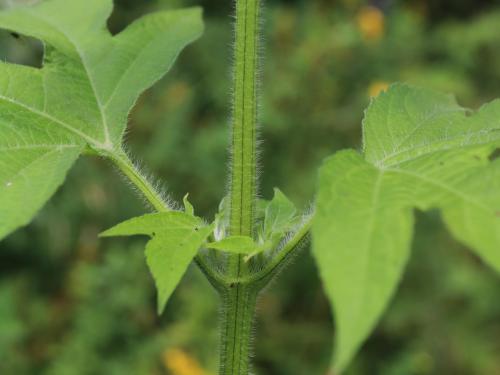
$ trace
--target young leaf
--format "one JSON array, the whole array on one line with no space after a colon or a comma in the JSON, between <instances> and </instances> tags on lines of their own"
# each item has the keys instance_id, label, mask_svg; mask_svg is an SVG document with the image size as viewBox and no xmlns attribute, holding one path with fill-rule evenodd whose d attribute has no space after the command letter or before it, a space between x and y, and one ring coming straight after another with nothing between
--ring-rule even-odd
<instances>
[{"instance_id":1,"label":"young leaf","mask_svg":"<svg viewBox=\"0 0 500 375\"><path fill-rule=\"evenodd\" d=\"M211 242L205 245L208 248L239 254L252 254L260 252L265 250L265 246L255 243L251 237L245 236L230 236L215 242Z\"/></svg>"},{"instance_id":2,"label":"young leaf","mask_svg":"<svg viewBox=\"0 0 500 375\"><path fill-rule=\"evenodd\" d=\"M146 247L146 260L156 284L158 295L158 314L162 312L169 298L197 252L212 231L212 226L207 226L198 218L182 212L170 211L172 212L156 213L134 218L124 222L102 233L103 237L117 236L146 235L151 238Z\"/></svg>"},{"instance_id":3,"label":"young leaf","mask_svg":"<svg viewBox=\"0 0 500 375\"><path fill-rule=\"evenodd\" d=\"M264 222L264 234L266 238L270 238L273 233L283 234L290 229L293 225L292 221L296 214L296 209L293 203L276 187L274 190L274 197L267 206Z\"/></svg>"},{"instance_id":4,"label":"young leaf","mask_svg":"<svg viewBox=\"0 0 500 375\"><path fill-rule=\"evenodd\" d=\"M335 366L339 371L343 370L376 323L397 284L406 258L411 237L412 207L423 209L440 208L451 231L494 268L500 271L500 192L500 162L490 162L489 157L500 144L500 101L494 101L470 116L449 96L404 85L395 85L372 102L366 113L364 121L364 162L361 156L352 152L342 153L326 162L320 172L317 212L313 227L314 251L327 292L337 317L338 334L337 338Z\"/></svg>"},{"instance_id":5,"label":"young leaf","mask_svg":"<svg viewBox=\"0 0 500 375\"><path fill-rule=\"evenodd\" d=\"M255 222L259 243L263 243L265 248L271 248L277 246L287 233L298 223L299 219L296 208L292 202L277 188L274 189L274 197L270 202L262 199L257 200Z\"/></svg>"},{"instance_id":6,"label":"young leaf","mask_svg":"<svg viewBox=\"0 0 500 375\"><path fill-rule=\"evenodd\" d=\"M219 202L218 212L215 216L214 225L214 236L217 241L223 239L226 235L229 225L229 200L227 196Z\"/></svg>"},{"instance_id":7,"label":"young leaf","mask_svg":"<svg viewBox=\"0 0 500 375\"><path fill-rule=\"evenodd\" d=\"M186 212L186 213L194 216L194 208L191 203L190 203L188 199L189 193L185 195L183 199L184 208L184 212Z\"/></svg>"},{"instance_id":8,"label":"young leaf","mask_svg":"<svg viewBox=\"0 0 500 375\"><path fill-rule=\"evenodd\" d=\"M39 39L46 45L42 70L0 62L0 206L0 239L19 226L26 224L62 182L66 173L85 145L106 156L122 157L121 145L129 111L140 94L162 76L170 67L181 49L203 32L199 8L150 14L138 20L116 36L112 36L106 28L106 21L112 10L112 0L46 0L36 5L20 7L0 12L0 28Z\"/></svg>"}]
</instances>

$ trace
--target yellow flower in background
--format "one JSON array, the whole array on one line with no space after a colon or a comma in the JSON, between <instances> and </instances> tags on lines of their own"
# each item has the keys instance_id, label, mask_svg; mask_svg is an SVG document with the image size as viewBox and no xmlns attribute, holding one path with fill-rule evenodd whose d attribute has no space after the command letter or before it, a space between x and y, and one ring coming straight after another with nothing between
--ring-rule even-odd
<instances>
[{"instance_id":1,"label":"yellow flower in background","mask_svg":"<svg viewBox=\"0 0 500 375\"><path fill-rule=\"evenodd\" d=\"M375 7L371 6L364 6L359 12L357 17L357 21L358 27L362 34L365 39L370 41L374 41L378 40L383 36L384 30L384 15L381 10Z\"/></svg>"},{"instance_id":2,"label":"yellow flower in background","mask_svg":"<svg viewBox=\"0 0 500 375\"><path fill-rule=\"evenodd\" d=\"M369 86L367 92L370 97L374 97L378 96L381 92L385 91L389 87L389 83L385 81L373 81Z\"/></svg>"},{"instance_id":3,"label":"yellow flower in background","mask_svg":"<svg viewBox=\"0 0 500 375\"><path fill-rule=\"evenodd\" d=\"M200 367L197 361L188 354L182 350L178 349L167 349L163 354L163 362L165 367L170 371L172 375L211 375Z\"/></svg>"}]
</instances>

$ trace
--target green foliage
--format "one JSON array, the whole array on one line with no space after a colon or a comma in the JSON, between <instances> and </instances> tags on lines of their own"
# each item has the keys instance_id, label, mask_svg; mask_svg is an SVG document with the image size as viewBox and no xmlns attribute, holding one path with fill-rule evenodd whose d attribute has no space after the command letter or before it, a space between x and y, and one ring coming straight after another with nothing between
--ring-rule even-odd
<instances>
[{"instance_id":1,"label":"green foliage","mask_svg":"<svg viewBox=\"0 0 500 375\"><path fill-rule=\"evenodd\" d=\"M399 126L409 123L399 110L408 104L401 97L412 97L409 107L412 119L433 112L435 104L439 108L436 115L441 122L441 111L459 114L452 119L458 130L468 134L463 139L454 137L455 126L445 127L442 122L430 132L415 131L403 147L411 143L410 148L402 147L400 138L395 151L402 154L390 156L386 165L385 154L376 155L368 161L369 145L375 142L365 141L367 147L365 157L353 151L342 152L327 161L321 171L321 178L331 189L320 189L318 202L323 194L329 200L315 209L319 215L328 215L327 220L316 220L315 241L336 250L335 254L324 252L317 256L332 264L321 267L328 294L340 293L336 299L345 298L342 312L337 311L338 334L338 352L343 352L345 363L359 345L360 336L367 336L392 293L408 256L413 220L412 207L427 210L433 207L439 207L453 235L474 249L493 265L498 265L498 254L490 250L497 244L498 222L491 219L491 211L483 208L498 207L498 168L491 167L486 157L494 158L484 144L492 137L485 130L476 135L467 133L469 128L489 122L495 131L494 106L484 112L475 120L464 120L464 110L460 108L449 98L424 91L416 95L417 89L412 93L402 92L393 98L395 105L381 104L378 114L374 115L373 125L366 125L366 130L383 123L383 117L389 113L394 117L387 129L382 127L374 134L388 134L386 130L399 130ZM388 23L387 35L379 44L367 45L360 37L353 21L355 17L329 13L330 8L323 4L319 7L310 2L297 12L291 8L273 9L270 18L277 30L276 35L270 39L268 75L274 78L272 84L266 86L264 113L264 134L267 141L263 148L266 159L266 170L273 171L264 179L263 192L270 191L272 186L284 185L295 201L307 201L310 197L313 165L328 152L347 145L356 144L358 118L365 103L367 86L372 78L421 80L428 86L441 86L450 91L456 91L468 101L481 101L480 97L492 94L473 84L469 71L465 72L464 66L455 65L455 55L462 56L467 69L482 70L478 56L485 52L484 43L496 39L489 31L497 18L493 17L481 27L480 38L473 37L475 28L470 26L471 34L464 49L462 34L455 28L434 46L440 53L449 55L437 57L441 64L427 64L426 53L436 60L431 41L435 28L425 28L431 30L424 33L424 29L415 19L400 11L385 15ZM133 119L142 125L134 129L134 136L131 140L135 147L142 151L152 168L168 176L170 188L181 197L179 191L191 191L197 199L197 213L206 211L221 193L222 187L219 183L222 177L218 169L223 163L220 156L224 153L226 137L221 123L226 116L226 111L220 109L226 100L227 88L221 82L225 76L221 73L225 68L220 55L214 56L214 46L218 47L229 34L219 21L211 21L211 39L197 47L177 72L175 78L164 82L139 104ZM496 346L484 344L494 341L496 331L490 328L495 318L494 303L488 304L480 299L485 296L485 300L494 301L495 291L490 279L476 271L474 260L462 259L468 271L453 269L460 255L450 255L447 275L441 275L440 270L435 271L434 284L443 283L447 289L442 293L452 300L448 311L447 300L438 292L437 300L425 302L434 306L443 300L440 314L435 314L435 319L427 319L428 313L415 301L429 289L429 285L408 284L416 298L405 298L395 313L392 309L390 320L384 323L384 330L377 335L353 369L353 373L413 374L444 373L458 373L457 369L465 374L496 373L498 368L495 364ZM157 349L150 355L152 344L143 345L151 336L138 344L137 335L133 337L127 336L129 325L142 318L135 315L119 321L108 316L123 316L124 307L130 300L127 290L132 290L138 306L147 305L148 284L143 283L139 286L128 278L140 274L140 269L122 272L129 282L126 288L106 270L101 273L87 275L88 280L95 280L95 288L88 293L84 314L77 310L78 319L68 336L66 326L64 340L52 339L64 348L52 355L58 360L51 360L49 373L90 373L104 371L111 374L130 371L140 373L163 372L150 364L160 355ZM304 266L303 262L298 262L293 274L287 273L287 286L279 290L279 299L272 295L262 303L262 309L266 314L268 334L273 339L260 341L257 347L259 354L258 366L264 371L275 374L289 374L318 373L323 371L321 363L325 362L328 341L326 317L327 311L321 294L317 291L315 278L311 276L312 266ZM302 243L308 231L308 226L299 227L300 217L292 204L279 191L275 191L275 197L272 202L244 199L246 205L251 203L255 209L255 218L250 210L241 209L247 223L254 221L255 237L228 236L229 202L228 198L216 218L215 241L209 244L224 251L240 253L258 244L263 244L275 251L259 255L256 269L263 267L280 267L288 257L287 249L293 249L297 243ZM96 204L95 195L89 187L91 179L85 180L85 185L77 186L85 196L84 207L95 205L102 214L89 219L77 207L74 197L65 194L61 201L69 202L68 216L73 232L89 237L101 227L118 218L131 216L130 205L116 204L124 197L108 186L112 176L106 176L106 197ZM75 157L68 153L51 158L49 162L39 161L33 164L38 173L40 192L52 192L63 181L65 173L82 149L89 153L108 153L105 149L90 148L86 141L75 145ZM50 195L39 197L30 186L9 195L0 190L0 209L3 210L3 197L7 208L11 207L6 216L9 220L17 215L31 217L33 213L23 213L22 209L30 210L34 206L40 206ZM169 322L168 338L178 334L191 337L207 355L212 360L214 347L206 344L206 326L214 324L211 319L199 324L198 334L185 328L192 316L179 314L181 322ZM114 160L157 210L167 209L162 198L133 166L120 155ZM456 154L448 153L445 162L455 167L456 175L444 173L435 165L434 158L421 159L421 147L428 152L427 139L437 137L439 145L446 153L456 149ZM247 125L243 130L250 132L255 124L253 105L245 106L256 97L243 99L250 90L235 91L235 100L240 102L236 109L245 115L238 117ZM77 244L64 244L66 236L58 233L63 221L55 212L57 207L48 207L52 215L45 216L30 230L37 231L46 226L58 228L56 237L60 237L58 251ZM255 145L246 137L241 146L241 158L249 164L241 163L244 179L253 183L255 159L242 150L251 150ZM120 356L102 355L102 347L118 350L116 338L126 337L128 342L133 340L134 346ZM185 303L195 307L185 310L203 315L207 293L194 294L185 299ZM467 330L476 331L479 321L489 323L487 329L492 339L476 336L476 342ZM440 348L431 331L439 332L442 341L447 340L450 325L460 333L450 337L446 349ZM16 329L6 335L7 346L13 347L12 342L31 342L27 339L18 339L23 333ZM18 168L13 157L3 164L0 155L0 183L3 171ZM45 178L45 170L58 163L62 164L53 180ZM159 280L169 277L168 265L155 268L154 272ZM454 247L442 240L426 244L426 255L434 255L427 247ZM12 308L0 311L7 321L18 322L18 318ZM28 372L4 361L0 368L6 367L5 372L23 373ZM445 186L456 188L463 196L458 198L442 187L432 186L437 181ZM215 260L227 260L228 254L202 251L199 255L211 254ZM412 108L413 96L426 103L427 110ZM183 201L186 215L194 216L194 208L185 196ZM28 203L25 208L13 207L11 201L20 199L29 202L33 200L41 203ZM14 298L0 294L0 306L14 304ZM127 256L114 252L115 263L125 259L135 261L141 258ZM420 332L416 336L408 326L419 324L431 333ZM358 267L363 268L365 264L370 277L374 275L375 280L365 278L364 274L351 271ZM303 92L320 92L322 95L312 95L308 98L296 93L299 86ZM95 296L104 289L108 292L105 305ZM464 139L476 143L470 150L457 149L464 144ZM460 353L469 354L469 343L476 348L473 361ZM436 362L451 364L443 369L437 366L433 369L429 364L433 358ZM301 345L308 348L306 353L290 358L290 352L297 353ZM406 176L410 168L418 168L419 178ZM332 18L336 24L335 37L325 38L331 31ZM254 86L253 73L247 73L247 86ZM244 182L240 187L248 193L255 187ZM452 310L456 312L471 311L462 321ZM239 35L256 36L256 26L253 33L246 30ZM207 103L218 113L214 115L206 111ZM489 367L476 358L481 356L488 359ZM453 38L459 47L451 47L447 41ZM279 349L275 347L275 338L284 342ZM139 2L130 2L130 8L140 8ZM303 319L311 310L311 324ZM382 146L392 150L394 145L389 141ZM352 252L360 250L360 256L353 260ZM94 223L89 235L86 221ZM422 182L422 177L432 178L433 183ZM43 236L32 242L39 244L46 240ZM421 162L410 162L405 159L416 157ZM453 360L467 365L453 367ZM349 266L342 269L338 257ZM221 262L216 270L225 270L225 264ZM485 75L493 76L494 71L485 69ZM134 233L139 229L130 225L129 232ZM343 241L351 245L338 250ZM70 269L61 260L60 269ZM15 363L17 359L10 355L9 351L9 362ZM425 268L415 273L428 275ZM412 37L412 44L400 42ZM120 285L120 292L116 293L113 285ZM0 211L0 238L3 217ZM162 261L150 263L152 269ZM121 336L122 327L126 327L127 333ZM468 322L464 329L458 321ZM7 246L16 247L16 242L10 242ZM467 299L467 306L463 306L462 298ZM442 352L455 359L450 361ZM291 322L281 324L287 317ZM153 235L144 228L145 235ZM251 316L252 306L246 306L249 311ZM476 204L478 195L482 204ZM133 368L132 363L143 364ZM313 351L311 342L317 343ZM293 136L289 131L290 127L294 129ZM484 277L482 284L476 280ZM413 131L404 128L403 133ZM115 298L123 302L115 304ZM308 310L299 311L306 305ZM282 142L283 137L287 137L287 142ZM492 289L485 291L487 284ZM457 174L464 171L464 177ZM171 1L164 6L172 6ZM332 141L332 131L336 135ZM287 235L288 242L282 240ZM480 351L481 344L486 349ZM144 332L141 326L137 331ZM340 353L337 361L342 360ZM376 147L370 151L376 153ZM155 241L154 237L147 245ZM183 158L177 157L182 152ZM349 288L343 283L350 283ZM97 332L97 339L92 337ZM453 315L453 319L445 319ZM49 239L47 246L52 244ZM16 139L14 134L10 139Z\"/></svg>"},{"instance_id":2,"label":"green foliage","mask_svg":"<svg viewBox=\"0 0 500 375\"><path fill-rule=\"evenodd\" d=\"M227 198L224 198L219 205L219 211L216 216L214 221L215 231L215 237L217 241L206 244L207 249L208 248L239 254L248 255L244 261L260 253L268 250L275 249L288 233L293 231L300 222L300 218L297 214L297 210L294 204L277 188L275 188L273 197L270 201L262 199L258 199L256 203L255 222L254 224L256 240L248 236L225 236L228 225L229 208Z\"/></svg>"},{"instance_id":3,"label":"green foliage","mask_svg":"<svg viewBox=\"0 0 500 375\"><path fill-rule=\"evenodd\" d=\"M338 369L344 368L364 338L368 336L394 290L408 257L413 223L411 210L404 206L398 196L398 185L394 185L395 180L388 177L366 162L354 151L343 151L327 161L321 169L316 213L313 228L313 249L327 294L331 300L335 311L337 352L336 360Z\"/></svg>"},{"instance_id":4,"label":"green foliage","mask_svg":"<svg viewBox=\"0 0 500 375\"><path fill-rule=\"evenodd\" d=\"M190 202L189 202L188 198L189 194L186 194L183 199L184 208L184 212L190 215L193 215L194 217L194 208Z\"/></svg>"},{"instance_id":5,"label":"green foliage","mask_svg":"<svg viewBox=\"0 0 500 375\"><path fill-rule=\"evenodd\" d=\"M285 234L291 230L297 223L297 210L295 206L279 189L275 188L274 191L274 197L265 207L264 213L265 213L262 231L262 236L266 241L270 241L274 245L282 239Z\"/></svg>"},{"instance_id":6,"label":"green foliage","mask_svg":"<svg viewBox=\"0 0 500 375\"><path fill-rule=\"evenodd\" d=\"M204 225L202 220L186 213L172 211L170 212L151 214L131 219L120 224L102 233L102 237L117 236L146 235L150 237L145 250L147 262L156 284L158 296L158 314L162 312L169 298L197 252L212 231L212 226Z\"/></svg>"},{"instance_id":7,"label":"green foliage","mask_svg":"<svg viewBox=\"0 0 500 375\"><path fill-rule=\"evenodd\" d=\"M38 69L4 63L0 64L0 132L0 209L5 213L0 220L0 238L28 222L62 182L66 173L83 149L87 147L100 154L117 160L118 164L127 164L122 144L128 113L141 93L164 75L184 46L198 37L202 31L201 12L197 9L155 13L141 18L117 35L112 36L104 25L112 10L112 0L72 1L50 0L31 7L22 7L0 12L0 27L24 35L40 39L45 43L44 67ZM22 201L22 210L18 205Z\"/></svg>"},{"instance_id":8,"label":"green foliage","mask_svg":"<svg viewBox=\"0 0 500 375\"><path fill-rule=\"evenodd\" d=\"M313 229L314 251L327 292L335 311L338 330L336 367L342 371L361 344L372 330L396 288L407 260L412 233L414 207L424 210L440 208L446 222L456 236L467 244L495 269L500 270L500 226L498 185L500 181L500 163L496 160L491 162L489 157L500 144L500 101L495 101L482 107L478 112L468 116L452 97L404 85L395 85L372 102L365 115L363 155L353 151L344 151L327 160L321 169L317 202L317 212Z\"/></svg>"},{"instance_id":9,"label":"green foliage","mask_svg":"<svg viewBox=\"0 0 500 375\"><path fill-rule=\"evenodd\" d=\"M255 243L251 237L245 236L230 236L215 242L211 242L206 244L207 248L213 249L239 254L248 254L264 250L262 247Z\"/></svg>"}]
</instances>

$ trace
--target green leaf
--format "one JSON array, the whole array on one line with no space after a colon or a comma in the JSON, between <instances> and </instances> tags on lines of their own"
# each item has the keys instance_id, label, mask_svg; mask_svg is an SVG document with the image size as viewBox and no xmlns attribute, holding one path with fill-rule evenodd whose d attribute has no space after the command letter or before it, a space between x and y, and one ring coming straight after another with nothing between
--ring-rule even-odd
<instances>
[{"instance_id":1,"label":"green leaf","mask_svg":"<svg viewBox=\"0 0 500 375\"><path fill-rule=\"evenodd\" d=\"M412 214L406 203L406 197L398 197L397 176L377 170L354 151L344 151L327 160L320 171L317 205L313 226L313 249L328 298L332 301L337 328L335 366L339 372L347 365L364 339L369 335L393 293L400 278L408 257L412 232L413 219Z\"/></svg>"},{"instance_id":2,"label":"green leaf","mask_svg":"<svg viewBox=\"0 0 500 375\"><path fill-rule=\"evenodd\" d=\"M230 236L215 242L211 242L205 245L208 248L239 254L253 254L258 253L265 250L266 248L265 246L255 243L251 237L245 236Z\"/></svg>"},{"instance_id":3,"label":"green leaf","mask_svg":"<svg viewBox=\"0 0 500 375\"><path fill-rule=\"evenodd\" d=\"M28 130L25 123L21 123L14 127L7 121L0 121L0 240L19 226L26 225L50 196L54 193L64 180L67 172L82 150L82 146L78 141L71 138L62 133L55 132L49 137L42 130L35 128ZM6 118L9 114L1 113L2 109L0 103L0 117ZM23 134L23 138L18 138L18 134Z\"/></svg>"},{"instance_id":4,"label":"green leaf","mask_svg":"<svg viewBox=\"0 0 500 375\"><path fill-rule=\"evenodd\" d=\"M229 225L229 197L227 196L220 201L217 214L215 215L214 224L214 236L216 240L223 239L226 235Z\"/></svg>"},{"instance_id":5,"label":"green leaf","mask_svg":"<svg viewBox=\"0 0 500 375\"><path fill-rule=\"evenodd\" d=\"M28 223L38 210L63 182L67 172L82 150L84 142L60 127L54 127L52 119L39 116L35 113L25 111L6 98L6 94L29 107L44 107L44 98L40 93L43 89L43 81L41 71L30 68L0 63L0 240L18 227Z\"/></svg>"},{"instance_id":6,"label":"green leaf","mask_svg":"<svg viewBox=\"0 0 500 375\"><path fill-rule=\"evenodd\" d=\"M293 225L292 221L295 216L297 211L293 203L276 187L274 190L274 196L267 207L264 223L264 233L266 237L270 237L272 233L283 233L289 230Z\"/></svg>"},{"instance_id":7,"label":"green leaf","mask_svg":"<svg viewBox=\"0 0 500 375\"><path fill-rule=\"evenodd\" d=\"M257 198L255 204L256 204L255 211L255 219L264 221L266 214L267 207L269 206L270 201L265 199Z\"/></svg>"},{"instance_id":8,"label":"green leaf","mask_svg":"<svg viewBox=\"0 0 500 375\"><path fill-rule=\"evenodd\" d=\"M449 96L404 85L397 85L381 96L368 109L364 123L364 131L368 134L365 138L365 154L367 159L384 171L396 173L400 176L400 191L405 190L411 194L413 205L421 209L441 208L448 226L454 234L494 268L500 272L500 238L497 233L500 226L500 216L496 215L500 208L500 194L498 189L499 163L491 163L489 157L500 144L500 99L485 105L478 111L467 116L468 110L458 107ZM385 132L381 129L399 129L396 133ZM372 128L379 129L380 137L375 135ZM383 118L382 111L387 111L388 115Z\"/></svg>"},{"instance_id":9,"label":"green leaf","mask_svg":"<svg viewBox=\"0 0 500 375\"><path fill-rule=\"evenodd\" d=\"M462 186L460 193L463 197L455 199L443 208L443 216L448 227L455 237L471 248L498 272L500 272L500 159L491 164L477 169ZM470 198L478 196L477 200Z\"/></svg>"},{"instance_id":10,"label":"green leaf","mask_svg":"<svg viewBox=\"0 0 500 375\"><path fill-rule=\"evenodd\" d=\"M467 117L468 110L459 106L453 97L429 90L415 88L407 85L395 84L388 90L374 99L366 112L363 122L363 133L364 153L366 160L382 168L386 168L427 155L446 150L460 149L466 146L474 146L488 144L500 140L500 99L484 106L476 113Z\"/></svg>"},{"instance_id":11,"label":"green leaf","mask_svg":"<svg viewBox=\"0 0 500 375\"><path fill-rule=\"evenodd\" d=\"M198 8L176 11L160 12L144 16L116 36L112 36L105 26L112 9L112 0L46 0L36 5L20 7L0 12L0 28L39 39L45 44L44 65L39 69L0 62L0 239L20 225L25 225L63 181L65 174L86 145L105 156L122 157L122 140L129 112L140 94L165 74L183 47L198 37L202 31L201 12ZM16 197L27 197L20 201Z\"/></svg>"},{"instance_id":12,"label":"green leaf","mask_svg":"<svg viewBox=\"0 0 500 375\"><path fill-rule=\"evenodd\" d=\"M189 193L185 195L183 199L184 209L184 210L186 213L194 216L194 208L191 203L190 203L188 199Z\"/></svg>"},{"instance_id":13,"label":"green leaf","mask_svg":"<svg viewBox=\"0 0 500 375\"><path fill-rule=\"evenodd\" d=\"M158 293L158 314L162 312L169 298L185 272L195 255L212 231L212 226L207 226L198 218L182 212L170 211L172 212L156 213L134 218L117 225L101 234L104 237L117 236L146 235L151 238L146 247L146 260L155 281Z\"/></svg>"},{"instance_id":14,"label":"green leaf","mask_svg":"<svg viewBox=\"0 0 500 375\"><path fill-rule=\"evenodd\" d=\"M364 122L364 158L352 151L341 153L325 162L320 172L317 202L317 214L313 227L314 251L326 289L337 318L337 338L335 366L338 371L342 371L371 331L387 304L398 282L408 255L411 232L413 207L425 210L433 208L441 209L444 219L454 235L465 243L495 269L500 270L500 162L490 162L490 156L500 144L500 101L491 102L475 113L460 107L452 97L430 91L399 84L393 86L374 100L366 112Z\"/></svg>"}]
</instances>

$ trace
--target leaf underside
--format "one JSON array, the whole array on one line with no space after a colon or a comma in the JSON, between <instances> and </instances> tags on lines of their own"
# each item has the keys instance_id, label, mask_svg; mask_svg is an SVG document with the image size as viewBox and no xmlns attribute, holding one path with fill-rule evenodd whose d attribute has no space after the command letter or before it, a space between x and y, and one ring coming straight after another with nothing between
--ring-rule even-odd
<instances>
[{"instance_id":1,"label":"leaf underside","mask_svg":"<svg viewBox=\"0 0 500 375\"><path fill-rule=\"evenodd\" d=\"M363 125L364 145L363 154L350 150L341 152L326 160L320 171L317 201L317 211L313 228L313 249L327 293L335 313L337 330L334 366L337 372L343 371L371 331L385 309L399 282L410 251L414 208L425 210L435 208L440 209L446 224L457 238L467 245L489 265L500 272L500 160L490 160L490 156L500 144L500 101L492 101L473 114L458 105L453 97L401 84L397 84L374 100L366 111Z\"/></svg>"},{"instance_id":2,"label":"leaf underside","mask_svg":"<svg viewBox=\"0 0 500 375\"><path fill-rule=\"evenodd\" d=\"M34 6L16 8L0 12L0 28L39 39L44 43L45 51L43 65L41 69L0 62L0 239L18 227L27 224L38 210L62 183L68 170L84 148L88 146L104 156L121 155L123 134L126 127L128 113L141 93L152 85L166 73L183 47L198 37L202 33L201 11L196 8L184 10L154 13L141 18L113 37L105 26L112 9L112 0L46 0Z\"/></svg>"}]
</instances>

